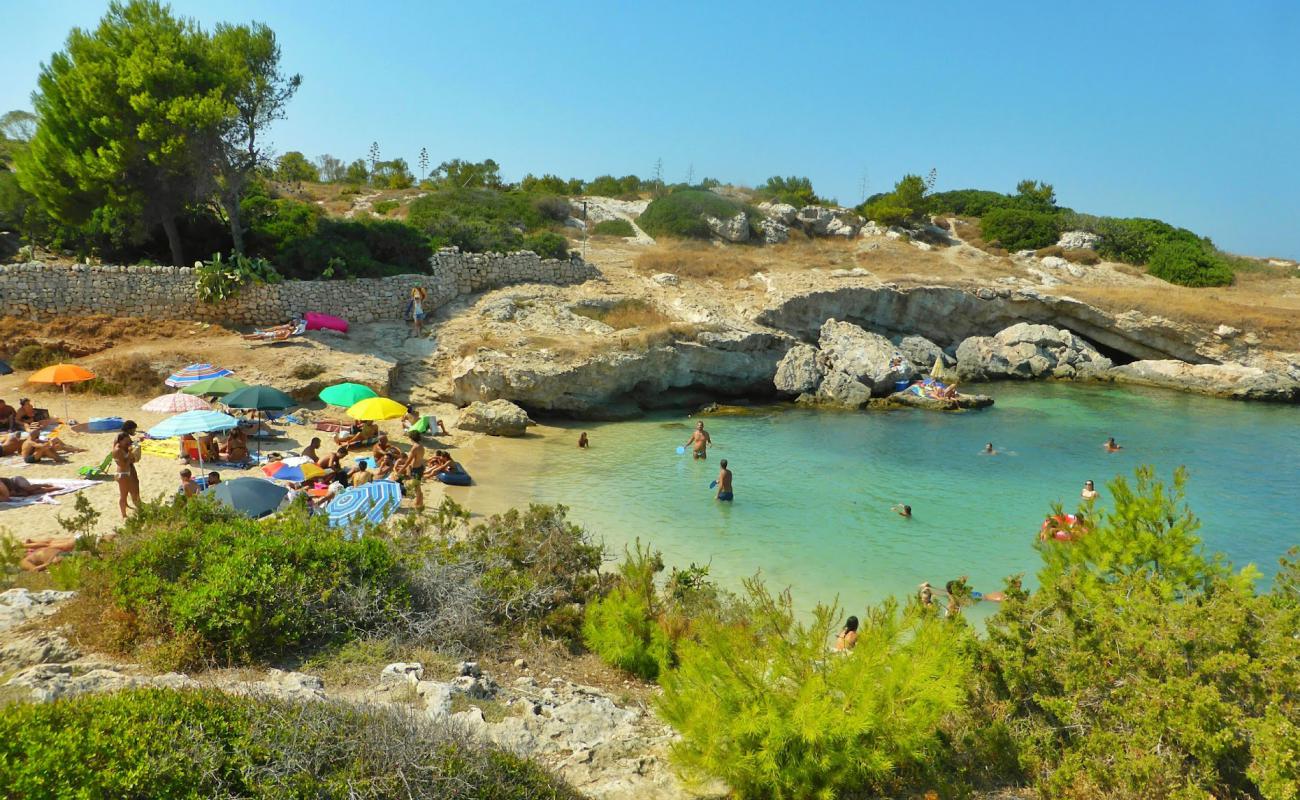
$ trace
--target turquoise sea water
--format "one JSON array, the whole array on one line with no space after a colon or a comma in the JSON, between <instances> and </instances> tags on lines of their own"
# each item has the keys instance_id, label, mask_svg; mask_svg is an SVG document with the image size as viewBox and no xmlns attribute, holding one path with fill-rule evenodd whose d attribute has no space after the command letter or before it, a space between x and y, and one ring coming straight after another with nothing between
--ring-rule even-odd
<instances>
[{"instance_id":1,"label":"turquoise sea water","mask_svg":"<svg viewBox=\"0 0 1300 800\"><path fill-rule=\"evenodd\" d=\"M695 422L675 413L631 422L562 424L564 431L514 450L490 451L502 469L527 452L532 484L514 487L513 501L562 502L616 553L637 537L661 550L670 566L709 562L712 575L731 588L758 571L774 587L790 586L800 608L837 599L851 613L890 594L908 595L925 579L938 586L964 573L980 591L1000 589L1004 575L1024 572L1029 585L1040 561L1031 544L1053 500L1075 507L1084 479L1094 479L1106 504L1106 482L1147 462L1167 478L1178 464L1189 468L1188 503L1204 522L1201 534L1207 547L1222 551L1238 566L1252 561L1268 576L1286 548L1300 543L1300 407L1237 403L1163 391L1052 384L1001 384L990 387L997 405L985 411L943 414L908 410L855 414L776 409L754 416L705 418L716 445L704 463L675 453ZM735 474L735 503L718 503L709 487L725 457ZM889 510L896 503L911 504L915 517L905 520ZM584 452L574 446L579 430L589 431L592 447ZM1112 434L1125 449L1112 455L1101 445ZM980 454L990 440L1000 455Z\"/></svg>"}]
</instances>

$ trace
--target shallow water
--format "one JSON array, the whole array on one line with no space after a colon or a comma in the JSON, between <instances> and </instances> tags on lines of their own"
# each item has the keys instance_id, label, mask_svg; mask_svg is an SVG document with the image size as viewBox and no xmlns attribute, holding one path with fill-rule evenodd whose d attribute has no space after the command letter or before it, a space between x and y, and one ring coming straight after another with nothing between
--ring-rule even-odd
<instances>
[{"instance_id":1,"label":"shallow water","mask_svg":"<svg viewBox=\"0 0 1300 800\"><path fill-rule=\"evenodd\" d=\"M488 444L475 457L492 459L492 474L528 476L507 486L509 502L561 502L616 553L638 537L662 550L669 565L708 563L713 576L732 588L759 571L771 586L792 587L799 608L838 599L851 613L890 594L907 595L924 579L937 585L964 573L977 590L999 590L1004 576L1024 572L1029 585L1039 562L1031 543L1053 500L1074 508L1084 479L1094 479L1106 505L1105 483L1141 464L1153 464L1166 479L1178 464L1189 468L1188 503L1203 522L1201 533L1207 547L1222 551L1238 566L1252 561L1269 577L1286 548L1300 543L1296 502L1300 477L1300 411L1298 407L1239 403L1164 391L1058 384L999 384L990 388L998 403L986 411L945 414L909 410L856 414L787 409L747 416L705 418L716 445L704 463L676 453L694 423L677 414L619 423L562 424L526 441ZM718 503L709 487L725 457L735 474L735 503ZM506 505L502 488L482 488L465 497L474 509ZM896 502L912 505L914 517L906 520L889 510ZM592 447L582 452L575 445L579 430L589 431ZM1125 449L1107 454L1100 445L1112 434ZM990 440L1000 455L980 453Z\"/></svg>"}]
</instances>

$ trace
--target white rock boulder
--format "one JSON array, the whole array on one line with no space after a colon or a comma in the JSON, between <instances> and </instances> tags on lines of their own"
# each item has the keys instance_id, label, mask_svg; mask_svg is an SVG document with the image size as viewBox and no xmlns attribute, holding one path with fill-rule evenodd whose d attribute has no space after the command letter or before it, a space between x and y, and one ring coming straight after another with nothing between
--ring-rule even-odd
<instances>
[{"instance_id":1,"label":"white rock boulder","mask_svg":"<svg viewBox=\"0 0 1300 800\"><path fill-rule=\"evenodd\" d=\"M825 369L817 349L811 345L801 344L790 349L777 366L774 382L776 389L781 392L795 395L815 392L821 383L825 373Z\"/></svg>"},{"instance_id":2,"label":"white rock boulder","mask_svg":"<svg viewBox=\"0 0 1300 800\"><path fill-rule=\"evenodd\" d=\"M1101 238L1099 235L1084 231L1067 231L1062 233L1056 245L1065 249L1095 249Z\"/></svg>"},{"instance_id":3,"label":"white rock boulder","mask_svg":"<svg viewBox=\"0 0 1300 800\"><path fill-rule=\"evenodd\" d=\"M732 217L725 219L709 216L704 219L712 234L725 241L732 243L741 243L749 241L750 235L750 226L748 214L742 210Z\"/></svg>"},{"instance_id":4,"label":"white rock boulder","mask_svg":"<svg viewBox=\"0 0 1300 800\"><path fill-rule=\"evenodd\" d=\"M497 399L487 402L472 402L462 410L455 426L462 430L486 433L495 436L517 437L524 435L531 420L523 409L511 402L501 399Z\"/></svg>"},{"instance_id":5,"label":"white rock boulder","mask_svg":"<svg viewBox=\"0 0 1300 800\"><path fill-rule=\"evenodd\" d=\"M819 346L830 372L840 372L868 387L873 396L883 396L893 393L895 382L913 379L917 373L915 366L885 337L868 332L853 324L830 319L825 322L820 331Z\"/></svg>"},{"instance_id":6,"label":"white rock boulder","mask_svg":"<svg viewBox=\"0 0 1300 800\"><path fill-rule=\"evenodd\" d=\"M1046 377L1069 378L1095 376L1111 368L1112 362L1096 350L1091 344L1067 330L1045 325L1018 323L991 337L970 337L960 344L957 351L957 371L962 380L986 380L1006 378L1033 378Z\"/></svg>"}]
</instances>

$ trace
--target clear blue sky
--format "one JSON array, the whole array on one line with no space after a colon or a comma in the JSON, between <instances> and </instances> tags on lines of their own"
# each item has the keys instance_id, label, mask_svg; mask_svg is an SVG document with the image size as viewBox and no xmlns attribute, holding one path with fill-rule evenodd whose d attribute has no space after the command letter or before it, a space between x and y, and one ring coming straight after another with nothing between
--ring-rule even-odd
<instances>
[{"instance_id":1,"label":"clear blue sky","mask_svg":"<svg viewBox=\"0 0 1300 800\"><path fill-rule=\"evenodd\" d=\"M902 173L938 169L939 187L1011 190L1021 177L1053 182L1061 203L1086 212L1157 217L1211 236L1225 250L1300 258L1300 4L1297 0L1025 2L849 2L816 4L679 0L652 2L503 2L174 0L174 9L207 25L219 20L266 22L281 38L285 66L304 75L304 86L272 136L275 149L358 158L377 140L383 157L404 157L412 166L422 145L434 160L495 157L511 180L529 172L588 177L603 173L649 175L660 157L667 181L706 176L752 185L775 173L809 175L819 193L856 203L865 172L870 193L887 189ZM0 109L27 107L40 63L61 46L70 26L93 26L107 4L93 0L0 0L0 17L7 25Z\"/></svg>"}]
</instances>

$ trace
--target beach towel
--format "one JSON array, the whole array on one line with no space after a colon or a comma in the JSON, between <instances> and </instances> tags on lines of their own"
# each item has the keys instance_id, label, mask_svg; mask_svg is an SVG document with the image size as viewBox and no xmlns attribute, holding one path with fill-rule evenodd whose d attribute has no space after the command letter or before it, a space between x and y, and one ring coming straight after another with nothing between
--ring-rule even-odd
<instances>
[{"instance_id":1,"label":"beach towel","mask_svg":"<svg viewBox=\"0 0 1300 800\"><path fill-rule=\"evenodd\" d=\"M141 442L140 446L143 454L160 457L172 458L175 459L179 457L180 449L178 437L163 439L147 439Z\"/></svg>"},{"instance_id":2,"label":"beach towel","mask_svg":"<svg viewBox=\"0 0 1300 800\"><path fill-rule=\"evenodd\" d=\"M55 485L56 489L43 495L27 497L12 498L8 501L0 503L0 510L22 507L38 504L59 504L53 497L60 495L79 491L88 487L105 484L92 480L49 478L40 480L39 483Z\"/></svg>"},{"instance_id":3,"label":"beach towel","mask_svg":"<svg viewBox=\"0 0 1300 800\"><path fill-rule=\"evenodd\" d=\"M349 424L332 421L320 421L315 424L315 430L323 432L334 433L350 428Z\"/></svg>"}]
</instances>

